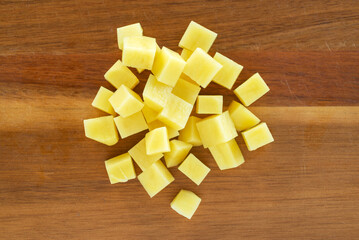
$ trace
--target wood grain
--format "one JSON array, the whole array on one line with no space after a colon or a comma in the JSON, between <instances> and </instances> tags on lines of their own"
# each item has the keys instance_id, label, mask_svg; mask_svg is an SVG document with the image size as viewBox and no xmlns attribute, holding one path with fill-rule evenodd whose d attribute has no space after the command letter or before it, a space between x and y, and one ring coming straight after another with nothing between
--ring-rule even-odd
<instances>
[{"instance_id":1,"label":"wood grain","mask_svg":"<svg viewBox=\"0 0 359 240\"><path fill-rule=\"evenodd\" d=\"M359 5L357 1L170 1L50 1L5 1L0 4L0 239L157 239L161 237L167 239L356 239L359 234L359 160L359 50ZM109 185L103 161L126 151L144 136L144 132L109 147L84 138L82 119L105 115L89 105L100 86L111 87L103 78L103 73L121 56L116 46L115 27L141 21L145 34L157 37L160 44L178 51L177 43L190 20L195 20L220 34L211 52L219 51L245 67L234 87L258 70L272 90L250 108L271 130L276 142L253 152L247 151L242 139L237 139L246 160L245 164L236 169L220 171L208 151L197 146L192 152L213 170L199 187L175 169L170 169L176 180L151 200L136 179L125 184ZM202 198L202 202L191 222L177 214L169 207L169 203L181 188L192 190ZM227 106L235 97L231 92L212 83L203 93L221 93ZM138 75L142 83L134 90L141 92L149 73Z\"/></svg>"}]
</instances>

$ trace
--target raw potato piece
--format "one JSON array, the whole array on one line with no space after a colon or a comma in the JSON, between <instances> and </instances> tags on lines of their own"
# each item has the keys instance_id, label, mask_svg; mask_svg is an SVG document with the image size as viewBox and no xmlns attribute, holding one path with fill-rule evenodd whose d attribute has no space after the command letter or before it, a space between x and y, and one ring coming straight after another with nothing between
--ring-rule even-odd
<instances>
[{"instance_id":1,"label":"raw potato piece","mask_svg":"<svg viewBox=\"0 0 359 240\"><path fill-rule=\"evenodd\" d=\"M256 73L234 90L234 93L245 106L249 106L250 105L261 97L270 90L269 88L259 74L260 73Z\"/></svg>"},{"instance_id":2,"label":"raw potato piece","mask_svg":"<svg viewBox=\"0 0 359 240\"><path fill-rule=\"evenodd\" d=\"M138 112L143 108L144 104L142 100L139 95L124 85L122 85L122 86L118 88L114 94L109 99L109 101L114 109L118 114L124 118L128 117Z\"/></svg>"},{"instance_id":3,"label":"raw potato piece","mask_svg":"<svg viewBox=\"0 0 359 240\"><path fill-rule=\"evenodd\" d=\"M139 22L134 24L131 24L123 27L117 28L117 33L118 45L119 49L123 50L123 41L125 37L142 36L143 34L143 30Z\"/></svg>"},{"instance_id":4,"label":"raw potato piece","mask_svg":"<svg viewBox=\"0 0 359 240\"><path fill-rule=\"evenodd\" d=\"M113 118L113 116L103 116L105 117L101 117L84 120L84 125L85 133L86 137L107 145L111 146L117 143L119 139L115 124Z\"/></svg>"},{"instance_id":5,"label":"raw potato piece","mask_svg":"<svg viewBox=\"0 0 359 240\"><path fill-rule=\"evenodd\" d=\"M145 120L141 111L138 112L126 118L119 116L115 118L114 119L117 128L119 132L122 139L148 129L148 126Z\"/></svg>"},{"instance_id":6,"label":"raw potato piece","mask_svg":"<svg viewBox=\"0 0 359 240\"><path fill-rule=\"evenodd\" d=\"M189 57L190 57L193 52L193 51L188 50L184 48L183 50L182 48L181 57L186 61L187 61Z\"/></svg>"},{"instance_id":7,"label":"raw potato piece","mask_svg":"<svg viewBox=\"0 0 359 240\"><path fill-rule=\"evenodd\" d=\"M217 164L221 171L222 170L229 169L237 167L243 163L244 163L244 159L240 149L235 139L230 140L230 141L210 147L208 148Z\"/></svg>"},{"instance_id":8,"label":"raw potato piece","mask_svg":"<svg viewBox=\"0 0 359 240\"><path fill-rule=\"evenodd\" d=\"M186 190L181 190L174 199L171 203L171 208L177 212L179 214L189 219L191 219L191 218L197 209L202 199L197 196L197 195L190 191Z\"/></svg>"},{"instance_id":9,"label":"raw potato piece","mask_svg":"<svg viewBox=\"0 0 359 240\"><path fill-rule=\"evenodd\" d=\"M266 123L262 122L256 126L241 133L249 151L252 151L257 149L269 143L274 141L271 132L270 132Z\"/></svg>"},{"instance_id":10,"label":"raw potato piece","mask_svg":"<svg viewBox=\"0 0 359 240\"><path fill-rule=\"evenodd\" d=\"M143 171L144 171L148 168L154 163L158 160L163 157L163 154L162 153L151 155L147 155L146 152L146 147L145 138L144 138L134 146L128 152L136 163L141 169Z\"/></svg>"},{"instance_id":11,"label":"raw potato piece","mask_svg":"<svg viewBox=\"0 0 359 240\"><path fill-rule=\"evenodd\" d=\"M122 56L122 60L124 65L136 68L145 69L151 70L152 68L156 52L156 40L153 38L142 36L136 36L134 37L126 37L124 40L124 46Z\"/></svg>"},{"instance_id":12,"label":"raw potato piece","mask_svg":"<svg viewBox=\"0 0 359 240\"><path fill-rule=\"evenodd\" d=\"M181 164L178 168L178 169L195 183L198 185L201 183L210 171L210 168L209 168L204 164L196 157L192 154L189 154L189 155Z\"/></svg>"},{"instance_id":13,"label":"raw potato piece","mask_svg":"<svg viewBox=\"0 0 359 240\"><path fill-rule=\"evenodd\" d=\"M192 105L194 104L199 93L201 89L195 82L186 80L182 78L179 78L175 86L172 91L172 95L173 94L181 98Z\"/></svg>"},{"instance_id":14,"label":"raw potato piece","mask_svg":"<svg viewBox=\"0 0 359 240\"><path fill-rule=\"evenodd\" d=\"M167 100L171 94L172 88L172 87L160 82L156 79L156 77L151 74L150 74L143 91L143 97L145 102L149 107L158 112L162 110L166 104Z\"/></svg>"},{"instance_id":15,"label":"raw potato piece","mask_svg":"<svg viewBox=\"0 0 359 240\"><path fill-rule=\"evenodd\" d=\"M222 65L215 60L209 55L206 52L199 48L197 48L189 58L185 67L183 71L184 73L185 74L197 83L204 88L206 88L210 82L211 82L215 75L219 72L222 67Z\"/></svg>"},{"instance_id":16,"label":"raw potato piece","mask_svg":"<svg viewBox=\"0 0 359 240\"><path fill-rule=\"evenodd\" d=\"M156 120L154 121L149 123L148 126L150 131L154 130L154 129L162 127L166 127L167 128L168 136L169 139L176 137L179 135L179 131L172 128L168 126L167 126L162 122L158 120Z\"/></svg>"},{"instance_id":17,"label":"raw potato piece","mask_svg":"<svg viewBox=\"0 0 359 240\"><path fill-rule=\"evenodd\" d=\"M150 123L156 120L157 118L158 112L157 112L150 107L148 105L145 101L144 103L144 107L142 108L142 112L145 118L147 123Z\"/></svg>"},{"instance_id":18,"label":"raw potato piece","mask_svg":"<svg viewBox=\"0 0 359 240\"><path fill-rule=\"evenodd\" d=\"M167 168L176 166L182 162L186 157L190 150L191 150L192 146L191 144L177 140L174 140L170 141L170 147L171 151L166 153L164 153L164 157L166 164Z\"/></svg>"},{"instance_id":19,"label":"raw potato piece","mask_svg":"<svg viewBox=\"0 0 359 240\"><path fill-rule=\"evenodd\" d=\"M166 127L161 127L153 130L147 133L145 137L146 147L146 153L147 155L151 155L161 153L168 152L170 151L170 147L168 135Z\"/></svg>"},{"instance_id":20,"label":"raw potato piece","mask_svg":"<svg viewBox=\"0 0 359 240\"><path fill-rule=\"evenodd\" d=\"M120 182L127 182L127 179L128 180L136 178L136 174L134 168L131 157L128 153L126 153L110 159L106 161L105 162L106 169L111 183L112 184Z\"/></svg>"},{"instance_id":21,"label":"raw potato piece","mask_svg":"<svg viewBox=\"0 0 359 240\"><path fill-rule=\"evenodd\" d=\"M194 116L190 116L188 121L184 129L181 130L178 139L180 140L191 144L194 146L201 146L202 144L202 142L196 125L196 123L203 119Z\"/></svg>"},{"instance_id":22,"label":"raw potato piece","mask_svg":"<svg viewBox=\"0 0 359 240\"><path fill-rule=\"evenodd\" d=\"M105 73L104 77L107 81L117 89L122 85L124 85L131 89L138 85L139 81L137 77L133 74L131 70L127 67L119 60Z\"/></svg>"},{"instance_id":23,"label":"raw potato piece","mask_svg":"<svg viewBox=\"0 0 359 240\"><path fill-rule=\"evenodd\" d=\"M243 66L242 66L228 58L217 52L213 58L223 66L221 70L217 73L213 79L213 83L214 82L230 90L233 86L236 80L241 72L243 68Z\"/></svg>"},{"instance_id":24,"label":"raw potato piece","mask_svg":"<svg viewBox=\"0 0 359 240\"><path fill-rule=\"evenodd\" d=\"M256 125L260 122L260 119L254 115L254 114L241 104L233 100L228 109L230 115L232 119L237 131L243 131L252 127Z\"/></svg>"},{"instance_id":25,"label":"raw potato piece","mask_svg":"<svg viewBox=\"0 0 359 240\"><path fill-rule=\"evenodd\" d=\"M187 49L191 51L195 51L198 47L199 48L203 49L206 53L209 50L215 40L218 34L208 29L193 21L191 21L180 41L179 45L182 49L183 48Z\"/></svg>"},{"instance_id":26,"label":"raw potato piece","mask_svg":"<svg viewBox=\"0 0 359 240\"><path fill-rule=\"evenodd\" d=\"M147 192L151 198L154 196L172 182L174 181L174 177L172 175L160 160L158 161L157 161L139 175L138 174L138 178L140 182Z\"/></svg>"},{"instance_id":27,"label":"raw potato piece","mask_svg":"<svg viewBox=\"0 0 359 240\"><path fill-rule=\"evenodd\" d=\"M113 94L113 92L101 86L92 103L92 106L109 114L114 115L116 114L113 108L109 102L108 100Z\"/></svg>"},{"instance_id":28,"label":"raw potato piece","mask_svg":"<svg viewBox=\"0 0 359 240\"><path fill-rule=\"evenodd\" d=\"M221 114L223 109L223 96L221 95L201 95L197 97L196 112L198 114Z\"/></svg>"}]
</instances>

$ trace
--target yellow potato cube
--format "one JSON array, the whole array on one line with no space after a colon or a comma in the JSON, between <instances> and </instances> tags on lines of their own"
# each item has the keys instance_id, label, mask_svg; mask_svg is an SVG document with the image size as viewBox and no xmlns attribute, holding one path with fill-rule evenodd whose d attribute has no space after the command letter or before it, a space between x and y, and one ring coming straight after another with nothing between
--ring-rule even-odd
<instances>
[{"instance_id":1,"label":"yellow potato cube","mask_svg":"<svg viewBox=\"0 0 359 240\"><path fill-rule=\"evenodd\" d=\"M118 88L122 85L124 85L131 89L138 85L139 81L137 77L133 74L131 70L127 67L119 60L105 73L104 77L107 81L117 89Z\"/></svg>"},{"instance_id":2,"label":"yellow potato cube","mask_svg":"<svg viewBox=\"0 0 359 240\"><path fill-rule=\"evenodd\" d=\"M197 123L197 128L204 147L206 148L227 142L232 139L238 136L238 134L236 130L233 122L230 116L228 111L227 111L219 115L214 115L206 118L198 122Z\"/></svg>"},{"instance_id":3,"label":"yellow potato cube","mask_svg":"<svg viewBox=\"0 0 359 240\"><path fill-rule=\"evenodd\" d=\"M105 164L106 168L111 184L117 183L120 182L125 182L128 180L136 178L136 175L131 157L128 153L124 153L126 154L123 154L105 161Z\"/></svg>"},{"instance_id":4,"label":"yellow potato cube","mask_svg":"<svg viewBox=\"0 0 359 240\"><path fill-rule=\"evenodd\" d=\"M250 105L261 97L270 90L269 88L259 74L260 73L256 73L234 90L234 93L245 106L249 106Z\"/></svg>"},{"instance_id":5,"label":"yellow potato cube","mask_svg":"<svg viewBox=\"0 0 359 240\"><path fill-rule=\"evenodd\" d=\"M190 116L186 125L184 129L181 130L179 135L178 140L189 143L194 146L201 146L202 144L202 142L196 125L196 123L203 119L194 116Z\"/></svg>"},{"instance_id":6,"label":"yellow potato cube","mask_svg":"<svg viewBox=\"0 0 359 240\"><path fill-rule=\"evenodd\" d=\"M241 133L244 140L249 151L252 151L257 149L261 147L274 141L274 140L270 131L266 123L262 122L256 126Z\"/></svg>"},{"instance_id":7,"label":"yellow potato cube","mask_svg":"<svg viewBox=\"0 0 359 240\"><path fill-rule=\"evenodd\" d=\"M176 166L182 162L186 157L190 150L191 150L192 146L191 144L177 140L174 140L170 141L170 147L171 151L166 153L164 153L164 157L166 164L167 168Z\"/></svg>"},{"instance_id":8,"label":"yellow potato cube","mask_svg":"<svg viewBox=\"0 0 359 240\"><path fill-rule=\"evenodd\" d=\"M158 161L157 161L139 175L138 174L138 179L147 192L151 198L161 191L162 190L172 182L174 181L174 177L172 175L160 160Z\"/></svg>"},{"instance_id":9,"label":"yellow potato cube","mask_svg":"<svg viewBox=\"0 0 359 240\"><path fill-rule=\"evenodd\" d=\"M124 65L136 68L146 69L151 70L152 68L156 52L156 40L153 38L142 36L138 36L136 37L126 37L124 40L124 46L122 54L122 60Z\"/></svg>"},{"instance_id":10,"label":"yellow potato cube","mask_svg":"<svg viewBox=\"0 0 359 240\"><path fill-rule=\"evenodd\" d=\"M113 108L109 102L108 100L113 94L113 92L101 86L94 99L92 103L92 106L109 114L114 115L116 114Z\"/></svg>"},{"instance_id":11,"label":"yellow potato cube","mask_svg":"<svg viewBox=\"0 0 359 240\"><path fill-rule=\"evenodd\" d=\"M148 105L145 100L144 105L143 109L142 107L142 112L145 118L147 123L150 123L156 120L157 118L158 112L154 110L150 107Z\"/></svg>"},{"instance_id":12,"label":"yellow potato cube","mask_svg":"<svg viewBox=\"0 0 359 240\"><path fill-rule=\"evenodd\" d=\"M198 114L221 114L223 109L223 96L221 95L201 95L197 97L196 112Z\"/></svg>"},{"instance_id":13,"label":"yellow potato cube","mask_svg":"<svg viewBox=\"0 0 359 240\"><path fill-rule=\"evenodd\" d=\"M177 82L172 91L172 95L173 94L181 98L192 105L194 104L199 93L201 89L195 82L186 80L182 78L179 78Z\"/></svg>"},{"instance_id":14,"label":"yellow potato cube","mask_svg":"<svg viewBox=\"0 0 359 240\"><path fill-rule=\"evenodd\" d=\"M188 50L184 48L183 50L182 48L181 57L186 61L187 61L189 57L190 57L193 52L193 51Z\"/></svg>"},{"instance_id":15,"label":"yellow potato cube","mask_svg":"<svg viewBox=\"0 0 359 240\"><path fill-rule=\"evenodd\" d=\"M128 117L124 118L120 116L114 118L115 123L118 130L122 139L148 129L148 126L141 111L138 112Z\"/></svg>"},{"instance_id":16,"label":"yellow potato cube","mask_svg":"<svg viewBox=\"0 0 359 240\"><path fill-rule=\"evenodd\" d=\"M109 99L109 101L114 109L118 114L124 118L128 117L138 112L143 108L144 104L142 100L139 95L124 85L121 85L116 91Z\"/></svg>"},{"instance_id":17,"label":"yellow potato cube","mask_svg":"<svg viewBox=\"0 0 359 240\"><path fill-rule=\"evenodd\" d=\"M172 209L176 211L179 214L189 219L191 219L194 214L199 206L201 199L197 195L190 191L182 189L177 195L171 203L170 205Z\"/></svg>"},{"instance_id":18,"label":"yellow potato cube","mask_svg":"<svg viewBox=\"0 0 359 240\"><path fill-rule=\"evenodd\" d=\"M86 137L107 145L111 146L117 143L119 139L115 124L113 118L113 116L103 116L105 117L101 117L89 119L84 120L84 125L85 133Z\"/></svg>"},{"instance_id":19,"label":"yellow potato cube","mask_svg":"<svg viewBox=\"0 0 359 240\"><path fill-rule=\"evenodd\" d=\"M221 171L222 170L229 169L237 167L243 163L244 163L244 159L240 149L235 139L230 140L230 141L213 146L208 148L217 164Z\"/></svg>"},{"instance_id":20,"label":"yellow potato cube","mask_svg":"<svg viewBox=\"0 0 359 240\"><path fill-rule=\"evenodd\" d=\"M171 93L172 89L172 87L160 82L156 79L156 77L151 74L150 74L143 91L143 96L144 100L149 107L156 111L161 111L164 107L166 104L168 98Z\"/></svg>"},{"instance_id":21,"label":"yellow potato cube","mask_svg":"<svg viewBox=\"0 0 359 240\"><path fill-rule=\"evenodd\" d=\"M184 73L185 74L197 83L204 88L207 87L214 77L220 70L223 66L215 60L208 54L206 52L199 48L197 48L189 58L185 67L183 71Z\"/></svg>"},{"instance_id":22,"label":"yellow potato cube","mask_svg":"<svg viewBox=\"0 0 359 240\"><path fill-rule=\"evenodd\" d=\"M146 69L137 68L136 69L139 74L141 73Z\"/></svg>"},{"instance_id":23,"label":"yellow potato cube","mask_svg":"<svg viewBox=\"0 0 359 240\"><path fill-rule=\"evenodd\" d=\"M151 155L161 153L168 152L170 151L170 147L168 135L166 127L162 127L152 130L146 134L145 138L146 148L146 153L147 155Z\"/></svg>"},{"instance_id":24,"label":"yellow potato cube","mask_svg":"<svg viewBox=\"0 0 359 240\"><path fill-rule=\"evenodd\" d=\"M214 56L213 58L223 66L221 70L217 73L213 79L213 83L214 82L230 90L233 86L236 80L241 72L243 68L243 66L237 63L221 54L217 52Z\"/></svg>"},{"instance_id":25,"label":"yellow potato cube","mask_svg":"<svg viewBox=\"0 0 359 240\"><path fill-rule=\"evenodd\" d=\"M151 155L147 155L146 152L146 147L145 138L144 138L134 146L128 152L136 163L141 169L143 171L144 171L148 168L154 163L158 160L163 157L163 154L162 153Z\"/></svg>"},{"instance_id":26,"label":"yellow potato cube","mask_svg":"<svg viewBox=\"0 0 359 240\"><path fill-rule=\"evenodd\" d=\"M163 83L172 87L174 87L182 72L184 68L186 63L178 53L171 50L163 46L160 52L158 57L156 57L153 65L152 70L153 73L156 77L158 81Z\"/></svg>"},{"instance_id":27,"label":"yellow potato cube","mask_svg":"<svg viewBox=\"0 0 359 240\"><path fill-rule=\"evenodd\" d=\"M149 130L151 131L157 128L164 127L166 127L167 128L168 136L169 139L176 137L179 135L179 131L172 128L168 126L167 126L162 122L158 120L154 120L156 121L153 121L149 123L148 124Z\"/></svg>"},{"instance_id":28,"label":"yellow potato cube","mask_svg":"<svg viewBox=\"0 0 359 240\"><path fill-rule=\"evenodd\" d=\"M178 168L178 169L195 183L199 186L200 184L208 174L210 172L210 168L209 168L204 164L196 157L191 153L187 157L181 164Z\"/></svg>"},{"instance_id":29,"label":"yellow potato cube","mask_svg":"<svg viewBox=\"0 0 359 240\"><path fill-rule=\"evenodd\" d=\"M131 24L123 27L117 28L117 33L118 45L119 49L123 50L123 41L125 37L142 36L143 34L143 30L139 22L134 24Z\"/></svg>"},{"instance_id":30,"label":"yellow potato cube","mask_svg":"<svg viewBox=\"0 0 359 240\"><path fill-rule=\"evenodd\" d=\"M256 125L260 122L260 119L254 115L254 114L241 104L233 100L228 109L230 115L233 121L237 131L243 131L252 127Z\"/></svg>"},{"instance_id":31,"label":"yellow potato cube","mask_svg":"<svg viewBox=\"0 0 359 240\"><path fill-rule=\"evenodd\" d=\"M179 45L182 49L183 48L187 49L191 51L195 51L198 47L199 48L203 49L206 53L209 50L215 40L218 34L208 29L193 21L191 21L180 41Z\"/></svg>"},{"instance_id":32,"label":"yellow potato cube","mask_svg":"<svg viewBox=\"0 0 359 240\"><path fill-rule=\"evenodd\" d=\"M164 123L168 126L176 130L180 130L184 128L191 113L193 106L184 100L172 94L170 94L170 95L165 106L158 116L158 120L162 121Z\"/></svg>"}]
</instances>

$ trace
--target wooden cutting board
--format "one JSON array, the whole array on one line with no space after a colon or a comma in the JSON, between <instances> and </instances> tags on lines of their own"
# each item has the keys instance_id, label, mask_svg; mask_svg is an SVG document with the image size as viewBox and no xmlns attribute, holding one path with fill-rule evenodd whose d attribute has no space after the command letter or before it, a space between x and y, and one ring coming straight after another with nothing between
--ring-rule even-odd
<instances>
[{"instance_id":1,"label":"wooden cutting board","mask_svg":"<svg viewBox=\"0 0 359 240\"><path fill-rule=\"evenodd\" d=\"M0 6L0 239L356 239L359 234L359 51L359 2L355 0L312 1L228 1L83 1L8 1L4 0ZM102 75L120 56L116 41L116 27L138 22L142 24L145 35L156 37L159 43L180 52L177 45L191 19L219 33L210 53L220 52L243 65L244 69L236 83L236 87L257 71L261 74L272 90L249 108L271 128L275 142L252 153L247 150L240 136L237 139L247 162L235 170L220 171L208 151L200 147L193 149L193 153L213 170L199 187L176 169L170 169L176 180L151 200L137 180L123 184L109 185L103 161L129 150L145 133L129 137L110 148L84 137L83 119L105 115L90 105L100 85L111 88ZM174 212L168 205L181 188L192 190L203 199L198 210L190 221ZM202 93L224 95L225 107L236 97L229 91L212 83ZM134 90L141 92L149 72L138 75L142 83Z\"/></svg>"}]
</instances>

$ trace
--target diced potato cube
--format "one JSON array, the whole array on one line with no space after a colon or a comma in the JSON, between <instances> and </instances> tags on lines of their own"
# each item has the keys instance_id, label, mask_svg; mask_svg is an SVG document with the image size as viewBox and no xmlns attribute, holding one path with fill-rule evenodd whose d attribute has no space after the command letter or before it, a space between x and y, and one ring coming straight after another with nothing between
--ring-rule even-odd
<instances>
[{"instance_id":1,"label":"diced potato cube","mask_svg":"<svg viewBox=\"0 0 359 240\"><path fill-rule=\"evenodd\" d=\"M109 99L109 101L116 112L121 116L125 118L130 116L138 112L143 108L144 104L142 100L139 95L124 85L121 85L116 91Z\"/></svg>"},{"instance_id":2,"label":"diced potato cube","mask_svg":"<svg viewBox=\"0 0 359 240\"><path fill-rule=\"evenodd\" d=\"M180 41L179 45L182 49L183 48L187 49L191 51L195 51L197 49L195 48L200 48L207 52L210 48L215 40L218 34L214 32L193 21L191 21Z\"/></svg>"},{"instance_id":3,"label":"diced potato cube","mask_svg":"<svg viewBox=\"0 0 359 240\"><path fill-rule=\"evenodd\" d=\"M124 85L131 89L138 85L139 81L137 77L133 74L131 70L127 67L119 60L105 73L104 77L107 81L117 89L122 85Z\"/></svg>"},{"instance_id":4,"label":"diced potato cube","mask_svg":"<svg viewBox=\"0 0 359 240\"><path fill-rule=\"evenodd\" d=\"M94 99L92 103L92 106L109 114L114 115L116 114L113 108L109 102L108 100L113 94L113 92L101 86Z\"/></svg>"},{"instance_id":5,"label":"diced potato cube","mask_svg":"<svg viewBox=\"0 0 359 240\"><path fill-rule=\"evenodd\" d=\"M243 163L244 163L244 159L240 149L235 139L230 140L230 141L213 146L208 148L210 151L219 168L222 170L229 169L237 167Z\"/></svg>"},{"instance_id":6,"label":"diced potato cube","mask_svg":"<svg viewBox=\"0 0 359 240\"><path fill-rule=\"evenodd\" d=\"M105 164L106 168L111 184L117 183L120 182L125 182L128 180L136 178L136 175L131 157L128 153L124 153L126 154L123 154L105 161Z\"/></svg>"},{"instance_id":7,"label":"diced potato cube","mask_svg":"<svg viewBox=\"0 0 359 240\"><path fill-rule=\"evenodd\" d=\"M147 155L151 155L161 153L168 152L170 151L170 147L168 135L166 127L162 127L152 130L146 134L145 138L146 146L146 153Z\"/></svg>"},{"instance_id":8,"label":"diced potato cube","mask_svg":"<svg viewBox=\"0 0 359 240\"><path fill-rule=\"evenodd\" d=\"M172 95L173 94L181 98L192 105L194 104L199 93L201 89L195 82L186 80L182 78L179 78L175 86L172 91Z\"/></svg>"},{"instance_id":9,"label":"diced potato cube","mask_svg":"<svg viewBox=\"0 0 359 240\"><path fill-rule=\"evenodd\" d=\"M233 86L236 80L241 72L243 68L243 66L237 63L221 54L217 52L214 56L213 58L223 66L221 70L217 73L213 79L213 83L214 82L230 90Z\"/></svg>"},{"instance_id":10,"label":"diced potato cube","mask_svg":"<svg viewBox=\"0 0 359 240\"><path fill-rule=\"evenodd\" d=\"M162 190L172 182L174 181L174 177L172 175L160 160L158 161L157 161L139 175L138 174L138 179L147 192L151 198L161 191Z\"/></svg>"},{"instance_id":11,"label":"diced potato cube","mask_svg":"<svg viewBox=\"0 0 359 240\"><path fill-rule=\"evenodd\" d=\"M243 131L252 127L256 125L260 122L260 119L257 117L249 110L241 104L233 100L228 109L230 115L233 121L237 131Z\"/></svg>"},{"instance_id":12,"label":"diced potato cube","mask_svg":"<svg viewBox=\"0 0 359 240\"><path fill-rule=\"evenodd\" d=\"M136 163L141 169L143 171L144 171L148 168L154 163L158 160L163 157L163 154L162 153L151 155L147 155L146 152L146 147L145 138L144 138L134 146L128 152Z\"/></svg>"},{"instance_id":13,"label":"diced potato cube","mask_svg":"<svg viewBox=\"0 0 359 240\"><path fill-rule=\"evenodd\" d=\"M146 69L137 68L136 69L139 74L141 73Z\"/></svg>"},{"instance_id":14,"label":"diced potato cube","mask_svg":"<svg viewBox=\"0 0 359 240\"><path fill-rule=\"evenodd\" d=\"M124 40L124 46L122 56L122 60L124 65L136 68L146 69L151 70L152 68L156 52L156 40L153 38L142 36L136 36L134 37L126 37Z\"/></svg>"},{"instance_id":15,"label":"diced potato cube","mask_svg":"<svg viewBox=\"0 0 359 240\"><path fill-rule=\"evenodd\" d=\"M157 118L158 112L154 110L150 107L148 105L145 100L144 105L143 109L142 107L142 112L145 118L147 123L150 123L156 120Z\"/></svg>"},{"instance_id":16,"label":"diced potato cube","mask_svg":"<svg viewBox=\"0 0 359 240\"><path fill-rule=\"evenodd\" d=\"M190 150L191 150L192 146L191 144L177 140L174 140L170 141L170 147L171 151L166 153L164 153L164 157L166 164L167 168L176 166L182 162L186 157Z\"/></svg>"},{"instance_id":17,"label":"diced potato cube","mask_svg":"<svg viewBox=\"0 0 359 240\"><path fill-rule=\"evenodd\" d=\"M172 128L168 126L167 126L162 122L158 120L154 120L156 121L153 121L149 123L148 124L149 130L151 131L157 128L164 127L166 127L167 128L168 136L169 139L176 137L179 135L179 131Z\"/></svg>"},{"instance_id":18,"label":"diced potato cube","mask_svg":"<svg viewBox=\"0 0 359 240\"><path fill-rule=\"evenodd\" d=\"M145 120L141 111L138 112L128 117L124 118L120 116L114 118L115 123L122 139L148 129L148 126Z\"/></svg>"},{"instance_id":19,"label":"diced potato cube","mask_svg":"<svg viewBox=\"0 0 359 240\"><path fill-rule=\"evenodd\" d=\"M249 151L252 151L257 149L265 145L274 141L274 140L270 131L266 123L262 122L256 126L241 133Z\"/></svg>"},{"instance_id":20,"label":"diced potato cube","mask_svg":"<svg viewBox=\"0 0 359 240\"><path fill-rule=\"evenodd\" d=\"M149 107L156 111L161 111L164 107L166 104L168 98L171 93L172 89L172 87L160 82L156 79L156 77L151 74L150 74L143 91L143 96L144 100Z\"/></svg>"},{"instance_id":21,"label":"diced potato cube","mask_svg":"<svg viewBox=\"0 0 359 240\"><path fill-rule=\"evenodd\" d=\"M187 61L189 57L190 57L193 52L193 51L188 50L184 48L183 50L182 48L181 57L186 61Z\"/></svg>"},{"instance_id":22,"label":"diced potato cube","mask_svg":"<svg viewBox=\"0 0 359 240\"><path fill-rule=\"evenodd\" d=\"M184 68L186 63L178 53L171 50L163 46L160 52L158 57L156 57L153 65L152 70L153 74L156 76L157 80L163 83L172 87L174 87L182 72Z\"/></svg>"},{"instance_id":23,"label":"diced potato cube","mask_svg":"<svg viewBox=\"0 0 359 240\"><path fill-rule=\"evenodd\" d=\"M197 127L200 137L205 148L217 145L228 141L238 136L238 134L236 130L233 122L230 116L228 111L227 111L219 115L214 115L206 118L198 122L197 123Z\"/></svg>"},{"instance_id":24,"label":"diced potato cube","mask_svg":"<svg viewBox=\"0 0 359 240\"><path fill-rule=\"evenodd\" d=\"M223 109L223 96L221 95L200 95L197 97L196 112L198 114L221 114Z\"/></svg>"},{"instance_id":25,"label":"diced potato cube","mask_svg":"<svg viewBox=\"0 0 359 240\"><path fill-rule=\"evenodd\" d=\"M132 24L118 28L117 29L117 33L118 45L119 49L123 50L123 41L125 37L142 36L143 34L143 30L139 22L134 24Z\"/></svg>"},{"instance_id":26,"label":"diced potato cube","mask_svg":"<svg viewBox=\"0 0 359 240\"><path fill-rule=\"evenodd\" d=\"M117 143L119 139L115 124L113 118L113 116L103 116L105 117L101 117L89 119L84 120L84 125L85 133L86 137L107 145L111 146Z\"/></svg>"},{"instance_id":27,"label":"diced potato cube","mask_svg":"<svg viewBox=\"0 0 359 240\"><path fill-rule=\"evenodd\" d=\"M187 157L181 164L178 168L178 169L195 183L198 185L201 183L210 171L210 168L209 168L204 164L196 157L191 153Z\"/></svg>"},{"instance_id":28,"label":"diced potato cube","mask_svg":"<svg viewBox=\"0 0 359 240\"><path fill-rule=\"evenodd\" d=\"M186 190L181 190L174 199L171 203L171 208L177 212L179 214L189 219L191 219L193 215L197 209L202 199L197 196L197 195L190 191Z\"/></svg>"},{"instance_id":29,"label":"diced potato cube","mask_svg":"<svg viewBox=\"0 0 359 240\"><path fill-rule=\"evenodd\" d=\"M220 70L223 66L215 60L208 54L206 52L199 48L197 48L189 58L185 67L183 71L184 73L185 74L197 83L204 88L207 87L214 77Z\"/></svg>"},{"instance_id":30,"label":"diced potato cube","mask_svg":"<svg viewBox=\"0 0 359 240\"><path fill-rule=\"evenodd\" d=\"M158 116L158 120L162 121L164 123L168 126L176 130L180 130L184 128L191 113L193 106L184 100L172 94L170 94L168 98L167 102L165 106Z\"/></svg>"},{"instance_id":31,"label":"diced potato cube","mask_svg":"<svg viewBox=\"0 0 359 240\"><path fill-rule=\"evenodd\" d=\"M261 97L270 90L266 83L264 81L259 74L260 73L256 73L234 90L234 93L245 106L249 106L250 105Z\"/></svg>"},{"instance_id":32,"label":"diced potato cube","mask_svg":"<svg viewBox=\"0 0 359 240\"><path fill-rule=\"evenodd\" d=\"M202 144L202 142L196 125L196 123L203 119L194 116L190 116L188 121L184 129L181 130L179 135L178 140L189 143L194 146L201 146Z\"/></svg>"}]
</instances>

